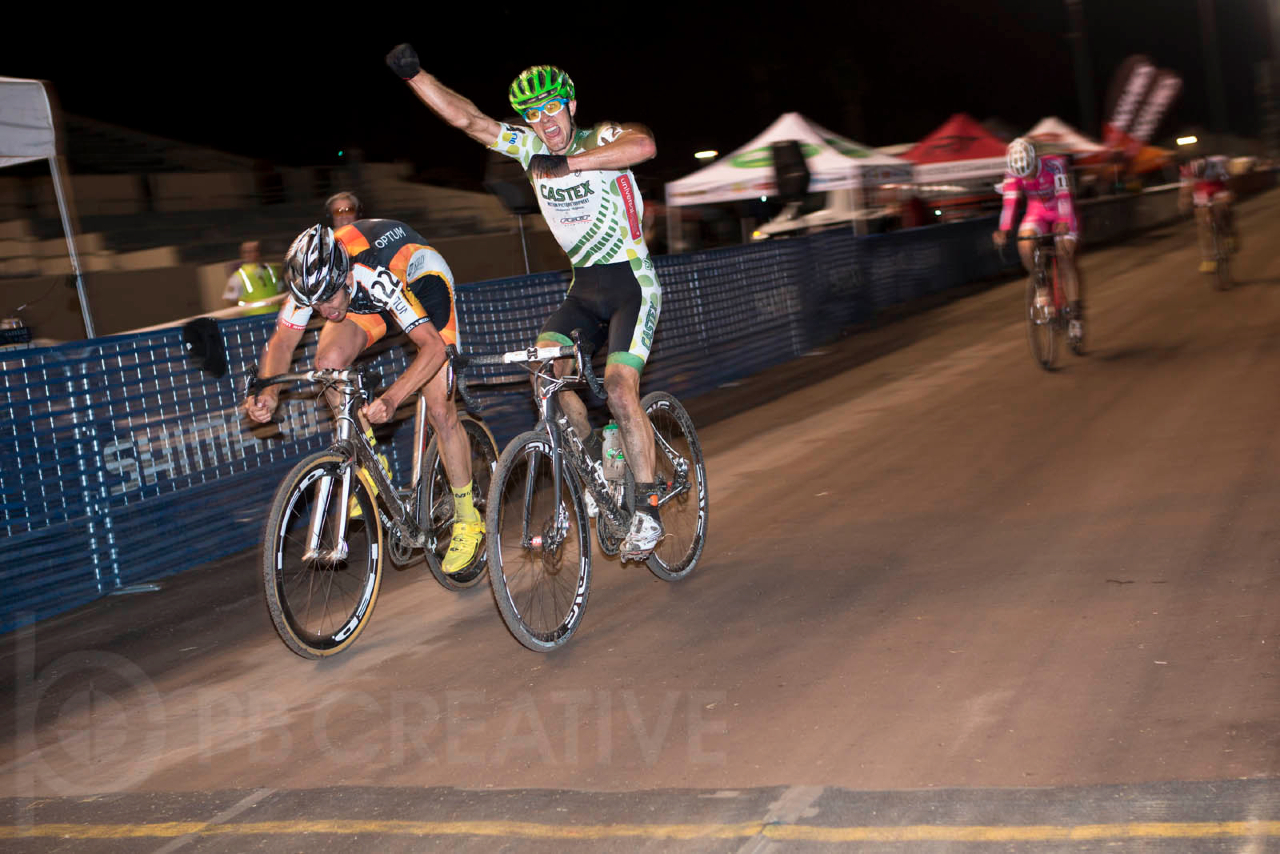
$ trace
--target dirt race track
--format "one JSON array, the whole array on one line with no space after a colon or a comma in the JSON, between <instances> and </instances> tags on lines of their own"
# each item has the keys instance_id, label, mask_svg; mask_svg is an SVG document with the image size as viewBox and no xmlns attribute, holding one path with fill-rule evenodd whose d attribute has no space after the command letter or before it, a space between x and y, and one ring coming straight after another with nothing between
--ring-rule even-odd
<instances>
[{"instance_id":1,"label":"dirt race track","mask_svg":"<svg viewBox=\"0 0 1280 854\"><path fill-rule=\"evenodd\" d=\"M1021 323L1022 282L1003 284L861 334L690 404L707 459L711 506L708 546L697 572L676 585L598 555L585 622L569 646L547 656L525 651L503 628L487 585L456 595L418 568L388 573L371 626L348 654L316 664L291 655L274 634L255 585L255 552L165 580L159 592L112 598L3 637L0 715L0 837L5 851L792 851L1280 851L1280 191L1242 203L1235 288L1215 293L1198 272L1190 223L1085 254L1090 293L1090 352L1049 375L1032 364Z\"/></svg>"}]
</instances>

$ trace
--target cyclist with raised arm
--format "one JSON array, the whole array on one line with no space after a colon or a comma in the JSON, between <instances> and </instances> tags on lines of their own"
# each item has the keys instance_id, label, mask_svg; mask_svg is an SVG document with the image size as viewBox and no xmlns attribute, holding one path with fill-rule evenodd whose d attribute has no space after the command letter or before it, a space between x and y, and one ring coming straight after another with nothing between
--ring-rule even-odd
<instances>
[{"instance_id":1,"label":"cyclist with raised arm","mask_svg":"<svg viewBox=\"0 0 1280 854\"><path fill-rule=\"evenodd\" d=\"M455 515L450 547L440 568L446 573L456 573L471 565L483 539L485 525L473 503L470 443L447 394L446 346L458 342L452 273L444 260L416 231L400 221L366 218L334 230L322 225L312 226L295 239L286 256L283 275L289 291L259 362L259 375L269 377L286 372L314 311L327 320L318 337L315 364L319 369L346 369L361 352L386 335L389 323L399 326L419 350L405 371L378 398L362 406L360 414L372 424L387 422L403 401L420 388L426 400L427 416L437 434L445 469L453 492ZM278 404L279 386L271 386L245 401L246 414L258 423L270 420Z\"/></svg>"},{"instance_id":2,"label":"cyclist with raised arm","mask_svg":"<svg viewBox=\"0 0 1280 854\"><path fill-rule=\"evenodd\" d=\"M1227 251L1234 254L1238 240L1231 208L1232 194L1228 188L1229 175L1226 158L1221 156L1211 156L1194 158L1182 173L1179 203L1184 211L1189 198L1194 207L1198 236L1202 257L1200 272L1213 274L1217 269L1209 218L1216 218L1225 238Z\"/></svg>"},{"instance_id":3,"label":"cyclist with raised arm","mask_svg":"<svg viewBox=\"0 0 1280 854\"><path fill-rule=\"evenodd\" d=\"M403 43L386 55L388 65L438 117L487 147L520 161L534 187L544 218L572 264L574 276L564 301L543 325L537 343L550 346L572 344L571 333L579 328L594 347L608 341L605 381L610 411L620 427L626 455L637 482L638 507L620 551L623 560L644 560L665 534L657 512L658 490L654 482L655 446L649 421L640 405L639 381L650 351L660 309L661 289L643 236L643 203L630 168L655 156L653 135L641 125L601 122L590 127L576 126L577 97L570 75L552 65L533 66L518 74L508 90L508 101L529 126L500 122L481 112L472 101L451 90L421 68L414 48ZM591 435L585 405L574 391L562 392L559 402L575 430L585 439ZM569 368L566 359L556 366L557 376Z\"/></svg>"},{"instance_id":4,"label":"cyclist with raised arm","mask_svg":"<svg viewBox=\"0 0 1280 854\"><path fill-rule=\"evenodd\" d=\"M1026 211L1018 230L1018 238L1029 238L1054 233L1060 274L1068 303L1068 335L1076 350L1083 338L1083 297L1075 254L1078 241L1078 226L1067 161L1060 155L1038 155L1034 142L1025 138L1017 138L1008 145L1006 152L1006 173L1003 184L1003 205L998 230L993 236L996 246L1003 247L1007 241L1019 195L1026 195ZM1019 244L1020 258L1029 273L1034 267L1033 244L1027 241ZM1037 299L1048 299L1048 295L1037 294Z\"/></svg>"}]
</instances>

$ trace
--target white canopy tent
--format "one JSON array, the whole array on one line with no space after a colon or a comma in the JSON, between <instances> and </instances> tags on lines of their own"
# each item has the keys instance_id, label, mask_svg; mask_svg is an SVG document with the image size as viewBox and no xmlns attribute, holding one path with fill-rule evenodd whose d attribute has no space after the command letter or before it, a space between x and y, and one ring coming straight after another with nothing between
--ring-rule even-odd
<instances>
[{"instance_id":1,"label":"white canopy tent","mask_svg":"<svg viewBox=\"0 0 1280 854\"><path fill-rule=\"evenodd\" d=\"M76 248L63 165L57 151L54 110L44 84L37 80L0 77L0 168L43 159L48 160L80 303L87 338L95 337L79 260Z\"/></svg>"},{"instance_id":2,"label":"white canopy tent","mask_svg":"<svg viewBox=\"0 0 1280 854\"><path fill-rule=\"evenodd\" d=\"M1106 150L1105 146L1087 137L1079 131L1055 116L1042 118L1036 125L1026 132L1026 136L1039 140L1044 140L1073 154L1095 154Z\"/></svg>"},{"instance_id":3,"label":"white canopy tent","mask_svg":"<svg viewBox=\"0 0 1280 854\"><path fill-rule=\"evenodd\" d=\"M810 174L809 192L854 189L891 183L909 183L912 179L912 163L876 151L823 128L795 111L783 114L754 139L708 166L665 186L667 206L683 206L736 201L772 195L777 192L771 145L776 142L798 141ZM676 245L673 226L679 218L668 215L670 245Z\"/></svg>"},{"instance_id":4,"label":"white canopy tent","mask_svg":"<svg viewBox=\"0 0 1280 854\"><path fill-rule=\"evenodd\" d=\"M793 140L798 141L811 175L810 192L912 181L912 164L898 158L885 155L825 129L795 111L784 114L755 138L730 154L687 176L667 184L665 189L667 204L677 206L734 201L769 195L776 192L771 143Z\"/></svg>"}]
</instances>

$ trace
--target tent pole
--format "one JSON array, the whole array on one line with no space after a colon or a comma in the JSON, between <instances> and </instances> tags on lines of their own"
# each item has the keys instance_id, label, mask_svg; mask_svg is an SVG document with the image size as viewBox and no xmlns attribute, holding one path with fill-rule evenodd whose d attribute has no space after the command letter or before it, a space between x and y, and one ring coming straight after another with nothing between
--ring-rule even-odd
<instances>
[{"instance_id":1,"label":"tent pole","mask_svg":"<svg viewBox=\"0 0 1280 854\"><path fill-rule=\"evenodd\" d=\"M61 219L67 241L70 262L73 270L87 339L96 337L89 309L81 268L76 249L74 235L68 212L68 207L61 177L61 164L58 157L52 156L48 158Z\"/></svg>"}]
</instances>

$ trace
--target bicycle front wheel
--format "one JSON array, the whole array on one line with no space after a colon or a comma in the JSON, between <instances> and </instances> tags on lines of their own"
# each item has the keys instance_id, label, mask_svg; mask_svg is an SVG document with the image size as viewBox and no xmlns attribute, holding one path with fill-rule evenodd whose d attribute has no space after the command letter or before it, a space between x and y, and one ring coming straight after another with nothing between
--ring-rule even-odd
<instances>
[{"instance_id":1,"label":"bicycle front wheel","mask_svg":"<svg viewBox=\"0 0 1280 854\"><path fill-rule=\"evenodd\" d=\"M260 580L272 623L285 644L298 655L313 659L334 655L347 649L367 626L380 589L382 538L374 493L361 473L351 477L346 532L338 531L338 511L341 506L343 456L328 450L308 456L287 475L274 496L264 531Z\"/></svg>"},{"instance_id":2,"label":"bicycle front wheel","mask_svg":"<svg viewBox=\"0 0 1280 854\"><path fill-rule=\"evenodd\" d=\"M470 565L457 573L447 574L442 571L441 565L450 544L455 513L451 488L439 449L438 436L433 436L423 462L423 475L419 480L416 501L418 524L427 532L428 542L426 562L433 577L445 588L456 591L472 587L480 581L487 567L487 548L480 548ZM483 423L467 413L459 413L459 420L467 436L471 454L472 488L473 502L482 519L486 515L488 494L497 459L497 450L492 434Z\"/></svg>"},{"instance_id":3,"label":"bicycle front wheel","mask_svg":"<svg viewBox=\"0 0 1280 854\"><path fill-rule=\"evenodd\" d=\"M569 470L561 468L558 494L555 485L555 458L547 435L532 430L514 438L498 459L490 490L486 520L489 576L497 607L507 628L524 647L544 653L568 642L582 620L589 589L591 562L589 526L576 477Z\"/></svg>"},{"instance_id":4,"label":"bicycle front wheel","mask_svg":"<svg viewBox=\"0 0 1280 854\"><path fill-rule=\"evenodd\" d=\"M705 464L700 443L688 413L674 396L658 390L645 396L641 404L649 418L655 435L655 480L659 486L660 516L666 534L647 560L647 566L659 578L669 581L682 579L693 570L702 552L706 536L709 505Z\"/></svg>"},{"instance_id":5,"label":"bicycle front wheel","mask_svg":"<svg viewBox=\"0 0 1280 854\"><path fill-rule=\"evenodd\" d=\"M1040 366L1046 370L1053 370L1056 355L1056 342L1055 327L1057 319L1053 315L1049 306L1037 305L1035 276L1027 280L1025 295L1025 312L1029 344L1033 357Z\"/></svg>"}]
</instances>

